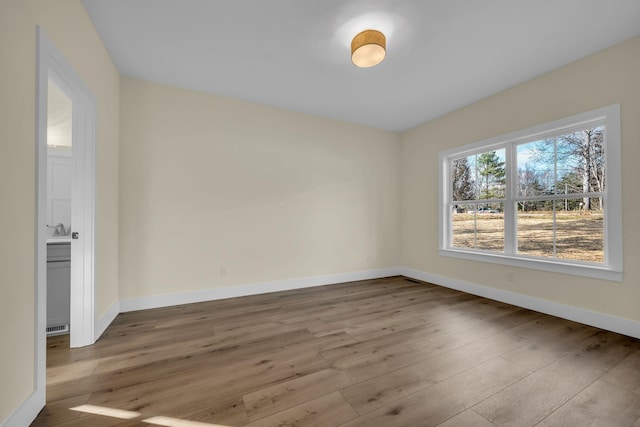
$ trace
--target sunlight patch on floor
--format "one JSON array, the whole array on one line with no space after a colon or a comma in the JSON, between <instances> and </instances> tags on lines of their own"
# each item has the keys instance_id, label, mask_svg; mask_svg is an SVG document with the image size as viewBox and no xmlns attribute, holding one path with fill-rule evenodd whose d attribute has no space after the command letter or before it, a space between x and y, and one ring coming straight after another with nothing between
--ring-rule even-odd
<instances>
[{"instance_id":1,"label":"sunlight patch on floor","mask_svg":"<svg viewBox=\"0 0 640 427\"><path fill-rule=\"evenodd\" d=\"M155 416L155 417L144 419L143 422L156 425L168 427L228 427L223 425L200 422L185 420L162 416Z\"/></svg>"},{"instance_id":2,"label":"sunlight patch on floor","mask_svg":"<svg viewBox=\"0 0 640 427\"><path fill-rule=\"evenodd\" d=\"M112 417L122 419L134 419L139 417L142 415L137 412L117 409L93 405L86 404L70 408L70 410L91 414ZM163 416L154 416L142 420L142 422L155 425L169 427L230 427L224 425L202 422L186 420Z\"/></svg>"},{"instance_id":3,"label":"sunlight patch on floor","mask_svg":"<svg viewBox=\"0 0 640 427\"><path fill-rule=\"evenodd\" d=\"M123 419L133 419L139 417L141 414L137 412L123 410L86 404L71 408L69 409L72 410L92 414L105 416Z\"/></svg>"}]
</instances>

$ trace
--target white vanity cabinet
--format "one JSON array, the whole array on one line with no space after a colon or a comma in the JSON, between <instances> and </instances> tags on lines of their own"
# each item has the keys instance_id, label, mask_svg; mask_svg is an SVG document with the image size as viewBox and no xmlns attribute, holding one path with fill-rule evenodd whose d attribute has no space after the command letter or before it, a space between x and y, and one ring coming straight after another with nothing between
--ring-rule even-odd
<instances>
[{"instance_id":1,"label":"white vanity cabinet","mask_svg":"<svg viewBox=\"0 0 640 427\"><path fill-rule=\"evenodd\" d=\"M70 314L70 243L66 242L62 243L47 243L47 335L53 335L69 332Z\"/></svg>"}]
</instances>

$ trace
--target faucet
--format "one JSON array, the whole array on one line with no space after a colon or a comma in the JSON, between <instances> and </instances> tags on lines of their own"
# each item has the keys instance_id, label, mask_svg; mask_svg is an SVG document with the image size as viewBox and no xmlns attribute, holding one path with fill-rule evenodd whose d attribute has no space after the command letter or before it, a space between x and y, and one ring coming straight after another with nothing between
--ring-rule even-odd
<instances>
[{"instance_id":1,"label":"faucet","mask_svg":"<svg viewBox=\"0 0 640 427\"><path fill-rule=\"evenodd\" d=\"M64 223L60 223L55 226L45 225L49 228L54 228L55 230L53 235L56 236L65 236L68 234L67 233L63 224Z\"/></svg>"}]
</instances>

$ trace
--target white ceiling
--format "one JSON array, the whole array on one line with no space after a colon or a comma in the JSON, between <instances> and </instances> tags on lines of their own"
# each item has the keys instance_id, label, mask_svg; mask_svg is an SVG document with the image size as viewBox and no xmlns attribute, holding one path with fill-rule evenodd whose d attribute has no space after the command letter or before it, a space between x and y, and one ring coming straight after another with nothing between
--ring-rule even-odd
<instances>
[{"instance_id":1,"label":"white ceiling","mask_svg":"<svg viewBox=\"0 0 640 427\"><path fill-rule=\"evenodd\" d=\"M222 95L392 131L403 131L617 43L640 34L640 0L350 0L82 0L121 74L171 85ZM370 27L383 31L387 37L387 57L381 65L368 69L358 69L350 62L350 42L355 33Z\"/></svg>"}]
</instances>

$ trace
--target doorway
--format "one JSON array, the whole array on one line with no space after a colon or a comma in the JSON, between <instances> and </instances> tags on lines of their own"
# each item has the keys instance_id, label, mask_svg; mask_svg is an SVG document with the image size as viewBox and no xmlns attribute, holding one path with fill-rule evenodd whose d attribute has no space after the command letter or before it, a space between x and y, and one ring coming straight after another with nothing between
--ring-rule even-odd
<instances>
[{"instance_id":1,"label":"doorway","mask_svg":"<svg viewBox=\"0 0 640 427\"><path fill-rule=\"evenodd\" d=\"M47 122L49 82L53 83L71 102L71 158L70 251L70 296L69 301L70 347L79 347L94 344L94 272L95 248L94 244L95 226L95 142L96 102L92 93L39 26L37 32L38 54L36 96L36 121L37 125L36 152L36 283L35 295L36 303L35 333L36 393L40 401L44 404L46 389L47 268L47 239L49 232L47 217Z\"/></svg>"},{"instance_id":2,"label":"doorway","mask_svg":"<svg viewBox=\"0 0 640 427\"><path fill-rule=\"evenodd\" d=\"M72 202L71 197L73 172L72 151L73 140L72 135L72 101L56 84L53 80L48 79L47 121L46 198L46 220L47 270L46 277L47 321L46 326L47 336L69 334L70 330L70 282L71 210Z\"/></svg>"}]
</instances>

